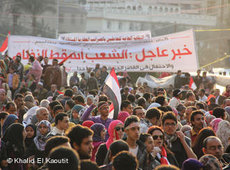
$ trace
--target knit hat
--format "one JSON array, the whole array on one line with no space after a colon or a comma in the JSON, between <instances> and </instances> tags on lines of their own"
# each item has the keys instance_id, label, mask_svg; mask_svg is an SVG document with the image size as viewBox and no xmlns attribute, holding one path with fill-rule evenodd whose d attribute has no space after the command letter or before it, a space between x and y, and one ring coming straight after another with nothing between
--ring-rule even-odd
<instances>
[{"instance_id":1,"label":"knit hat","mask_svg":"<svg viewBox=\"0 0 230 170\"><path fill-rule=\"evenodd\" d=\"M185 160L182 165L182 170L199 170L203 167L202 163L201 163L197 160L193 158L188 158L190 159Z\"/></svg>"}]
</instances>

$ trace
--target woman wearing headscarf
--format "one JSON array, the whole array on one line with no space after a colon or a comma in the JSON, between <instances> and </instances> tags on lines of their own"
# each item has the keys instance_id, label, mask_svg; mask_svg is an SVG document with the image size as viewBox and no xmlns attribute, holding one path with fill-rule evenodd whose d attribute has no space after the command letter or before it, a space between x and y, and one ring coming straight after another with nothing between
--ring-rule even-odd
<instances>
[{"instance_id":1,"label":"woman wearing headscarf","mask_svg":"<svg viewBox=\"0 0 230 170\"><path fill-rule=\"evenodd\" d=\"M32 143L30 147L27 151L25 155L26 158L33 156L35 157L35 160L37 160L37 158L45 158L45 148L46 142L48 139L48 135L51 130L51 126L50 122L46 120L43 120L38 124L36 132L36 136L33 140L33 145ZM36 163L35 168L37 168L43 165L41 164L37 164Z\"/></svg>"},{"instance_id":2,"label":"woman wearing headscarf","mask_svg":"<svg viewBox=\"0 0 230 170\"><path fill-rule=\"evenodd\" d=\"M72 122L76 124L81 124L82 122L81 120L80 122L80 118L79 114L80 116L80 112L84 107L81 105L77 105L79 104L75 105L74 106L71 111L70 118L70 122Z\"/></svg>"},{"instance_id":3,"label":"woman wearing headscarf","mask_svg":"<svg viewBox=\"0 0 230 170\"><path fill-rule=\"evenodd\" d=\"M91 128L91 131L92 129L94 133L93 138L93 146L94 146L91 159L93 161L95 161L95 156L99 146L104 142L106 133L105 126L103 124L99 123L97 123L93 124L90 128Z\"/></svg>"},{"instance_id":4,"label":"woman wearing headscarf","mask_svg":"<svg viewBox=\"0 0 230 170\"><path fill-rule=\"evenodd\" d=\"M25 143L26 151L31 145L32 143L33 145L34 139L36 136L36 126L32 124L28 124L28 126L27 124L25 128L27 135L26 136Z\"/></svg>"},{"instance_id":5,"label":"woman wearing headscarf","mask_svg":"<svg viewBox=\"0 0 230 170\"><path fill-rule=\"evenodd\" d=\"M213 119L210 123L210 124L214 131L216 134L216 132L218 128L219 123L223 120L220 118L217 118Z\"/></svg>"},{"instance_id":6,"label":"woman wearing headscarf","mask_svg":"<svg viewBox=\"0 0 230 170\"><path fill-rule=\"evenodd\" d=\"M116 118L124 123L127 117L131 116L130 115L129 113L125 111L121 111L120 113L119 111L118 118Z\"/></svg>"},{"instance_id":7,"label":"woman wearing headscarf","mask_svg":"<svg viewBox=\"0 0 230 170\"><path fill-rule=\"evenodd\" d=\"M105 144L101 144L98 149L98 151L96 155L96 161L98 165L98 166L103 165L108 152L109 148L112 143L113 142L117 140L122 139L122 138L124 134L124 123L119 120L113 120L110 124L108 128L108 131L109 137Z\"/></svg>"},{"instance_id":8,"label":"woman wearing headscarf","mask_svg":"<svg viewBox=\"0 0 230 170\"><path fill-rule=\"evenodd\" d=\"M18 117L16 115L12 114L11 114L7 116L3 124L2 131L3 129L3 135L4 135L7 129L11 124L19 122L18 121Z\"/></svg>"},{"instance_id":9,"label":"woman wearing headscarf","mask_svg":"<svg viewBox=\"0 0 230 170\"><path fill-rule=\"evenodd\" d=\"M227 120L223 120L219 123L218 128L216 132L217 137L220 139L224 147L224 151L226 150L229 145L230 133L229 128L230 130L230 122L226 121Z\"/></svg>"},{"instance_id":10,"label":"woman wearing headscarf","mask_svg":"<svg viewBox=\"0 0 230 170\"><path fill-rule=\"evenodd\" d=\"M12 158L10 159L19 158L23 158L25 147L24 141L26 136L26 133L23 125L18 123L13 123L15 124L11 124L7 129L3 138L3 142L4 141L6 146L7 158ZM8 165L8 170L24 170L25 168L25 164L13 162L9 164Z\"/></svg>"}]
</instances>

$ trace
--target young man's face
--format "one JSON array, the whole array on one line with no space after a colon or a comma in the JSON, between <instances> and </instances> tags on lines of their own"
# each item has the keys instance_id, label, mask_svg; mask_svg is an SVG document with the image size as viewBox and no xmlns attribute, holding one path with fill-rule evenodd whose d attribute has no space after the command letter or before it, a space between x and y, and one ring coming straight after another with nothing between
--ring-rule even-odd
<instances>
[{"instance_id":1,"label":"young man's face","mask_svg":"<svg viewBox=\"0 0 230 170\"><path fill-rule=\"evenodd\" d=\"M145 118L145 114L144 109L136 109L135 113L136 111L136 116L140 119Z\"/></svg>"},{"instance_id":2,"label":"young man's face","mask_svg":"<svg viewBox=\"0 0 230 170\"><path fill-rule=\"evenodd\" d=\"M175 121L171 119L166 119L163 125L162 124L164 132L169 135L174 135L176 131L177 125Z\"/></svg>"},{"instance_id":3,"label":"young man's face","mask_svg":"<svg viewBox=\"0 0 230 170\"><path fill-rule=\"evenodd\" d=\"M131 115L132 115L133 111L131 104L129 104L125 109L124 107L122 111L126 111L127 112Z\"/></svg>"},{"instance_id":4,"label":"young man's face","mask_svg":"<svg viewBox=\"0 0 230 170\"><path fill-rule=\"evenodd\" d=\"M133 140L138 140L140 135L140 127L139 123L135 122L131 123L128 127L126 127L125 131L128 137L129 138Z\"/></svg>"},{"instance_id":5,"label":"young man's face","mask_svg":"<svg viewBox=\"0 0 230 170\"><path fill-rule=\"evenodd\" d=\"M14 100L14 101L18 108L20 108L23 104L23 98L22 97L18 97L18 98Z\"/></svg>"},{"instance_id":6,"label":"young man's face","mask_svg":"<svg viewBox=\"0 0 230 170\"><path fill-rule=\"evenodd\" d=\"M204 116L202 114L198 114L194 116L194 120L191 122L193 127L196 129L201 130L204 126Z\"/></svg>"},{"instance_id":7,"label":"young man's face","mask_svg":"<svg viewBox=\"0 0 230 170\"><path fill-rule=\"evenodd\" d=\"M59 119L58 124L61 130L67 130L69 126L69 118L70 117L66 116L62 119L64 120L60 120Z\"/></svg>"},{"instance_id":8,"label":"young man's face","mask_svg":"<svg viewBox=\"0 0 230 170\"><path fill-rule=\"evenodd\" d=\"M100 112L101 116L105 117L109 115L109 105L106 104L101 107L100 108L98 111Z\"/></svg>"},{"instance_id":9,"label":"young man's face","mask_svg":"<svg viewBox=\"0 0 230 170\"><path fill-rule=\"evenodd\" d=\"M81 144L79 148L78 147L77 151L80 157L80 159L90 159L92 156L93 145L93 141L92 136L89 136L83 139Z\"/></svg>"}]
</instances>

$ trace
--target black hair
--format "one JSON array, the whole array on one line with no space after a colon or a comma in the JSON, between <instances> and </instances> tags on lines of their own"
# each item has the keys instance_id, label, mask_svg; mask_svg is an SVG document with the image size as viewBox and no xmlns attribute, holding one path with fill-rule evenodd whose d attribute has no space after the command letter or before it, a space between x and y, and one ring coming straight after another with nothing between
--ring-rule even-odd
<instances>
[{"instance_id":1,"label":"black hair","mask_svg":"<svg viewBox=\"0 0 230 170\"><path fill-rule=\"evenodd\" d=\"M18 99L19 98L23 98L24 96L22 94L18 93L14 96L14 100Z\"/></svg>"},{"instance_id":2,"label":"black hair","mask_svg":"<svg viewBox=\"0 0 230 170\"><path fill-rule=\"evenodd\" d=\"M135 99L137 99L141 97L139 94L135 94Z\"/></svg>"},{"instance_id":3,"label":"black hair","mask_svg":"<svg viewBox=\"0 0 230 170\"><path fill-rule=\"evenodd\" d=\"M107 102L106 101L103 101L99 102L97 107L100 108L100 106L105 105L103 104L107 104Z\"/></svg>"},{"instance_id":4,"label":"black hair","mask_svg":"<svg viewBox=\"0 0 230 170\"><path fill-rule=\"evenodd\" d=\"M220 118L224 119L225 117L225 110L223 108L217 107L215 109L214 107L213 114L216 118Z\"/></svg>"},{"instance_id":5,"label":"black hair","mask_svg":"<svg viewBox=\"0 0 230 170\"><path fill-rule=\"evenodd\" d=\"M5 119L9 114L9 113L2 111L4 112L0 112L0 120L3 119Z\"/></svg>"},{"instance_id":6,"label":"black hair","mask_svg":"<svg viewBox=\"0 0 230 170\"><path fill-rule=\"evenodd\" d=\"M50 103L49 104L50 109L53 110L54 110L54 106L58 105L62 105L61 104L59 101L55 100L56 101L53 101Z\"/></svg>"},{"instance_id":7,"label":"black hair","mask_svg":"<svg viewBox=\"0 0 230 170\"><path fill-rule=\"evenodd\" d=\"M138 167L138 163L137 159L134 155L127 151L121 151L123 152L118 153L114 158L112 163L115 170L136 170Z\"/></svg>"},{"instance_id":8,"label":"black hair","mask_svg":"<svg viewBox=\"0 0 230 170\"><path fill-rule=\"evenodd\" d=\"M55 117L55 125L57 125L59 120L61 121L65 118L64 117L68 116L67 117L69 116L65 113L58 113Z\"/></svg>"},{"instance_id":9,"label":"black hair","mask_svg":"<svg viewBox=\"0 0 230 170\"><path fill-rule=\"evenodd\" d=\"M181 170L179 168L173 165L160 165L156 167L155 170Z\"/></svg>"},{"instance_id":10,"label":"black hair","mask_svg":"<svg viewBox=\"0 0 230 170\"><path fill-rule=\"evenodd\" d=\"M137 102L138 106L144 106L146 102L146 99L144 97L140 97Z\"/></svg>"},{"instance_id":11,"label":"black hair","mask_svg":"<svg viewBox=\"0 0 230 170\"><path fill-rule=\"evenodd\" d=\"M158 119L160 119L160 118L162 114L160 110L156 108L150 108L152 109L148 109L146 113L146 116L144 116L148 119L151 119L155 117Z\"/></svg>"},{"instance_id":12,"label":"black hair","mask_svg":"<svg viewBox=\"0 0 230 170\"><path fill-rule=\"evenodd\" d=\"M216 136L216 135L212 128L210 127L206 127L202 129L201 129L198 134L194 142L193 141L192 149L196 155L197 155L198 159L205 154L203 152L202 150L202 146L204 139L208 137L209 136Z\"/></svg>"},{"instance_id":13,"label":"black hair","mask_svg":"<svg viewBox=\"0 0 230 170\"><path fill-rule=\"evenodd\" d=\"M53 107L53 111L56 116L56 111L59 110L61 110L61 108L64 112L64 109L62 105L56 105Z\"/></svg>"},{"instance_id":14,"label":"black hair","mask_svg":"<svg viewBox=\"0 0 230 170\"><path fill-rule=\"evenodd\" d=\"M11 106L16 106L15 102L11 101L7 102L7 103L5 107L5 111L6 110L10 109Z\"/></svg>"},{"instance_id":15,"label":"black hair","mask_svg":"<svg viewBox=\"0 0 230 170\"><path fill-rule=\"evenodd\" d=\"M103 101L108 102L108 97L104 95L100 95L99 98L99 102Z\"/></svg>"},{"instance_id":16,"label":"black hair","mask_svg":"<svg viewBox=\"0 0 230 170\"><path fill-rule=\"evenodd\" d=\"M93 135L93 131L87 127L85 127L81 125L77 125L73 127L69 132L67 136L69 137L71 146L73 147L74 142L75 143L79 146L81 145L83 139Z\"/></svg>"},{"instance_id":17,"label":"black hair","mask_svg":"<svg viewBox=\"0 0 230 170\"><path fill-rule=\"evenodd\" d=\"M109 148L110 148L111 155L112 157L116 155L118 153L122 151L129 151L129 147L127 143L125 141L121 140L117 140L115 141L111 144Z\"/></svg>"},{"instance_id":18,"label":"black hair","mask_svg":"<svg viewBox=\"0 0 230 170\"><path fill-rule=\"evenodd\" d=\"M167 107L163 106L158 106L160 107L156 107L164 113L168 112L169 111Z\"/></svg>"},{"instance_id":19,"label":"black hair","mask_svg":"<svg viewBox=\"0 0 230 170\"><path fill-rule=\"evenodd\" d=\"M81 170L100 170L100 169L96 163L89 160L81 160Z\"/></svg>"},{"instance_id":20,"label":"black hair","mask_svg":"<svg viewBox=\"0 0 230 170\"><path fill-rule=\"evenodd\" d=\"M122 101L121 106L121 110L124 110L122 109L129 107L127 106L132 104L127 100L123 100L125 101Z\"/></svg>"},{"instance_id":21,"label":"black hair","mask_svg":"<svg viewBox=\"0 0 230 170\"><path fill-rule=\"evenodd\" d=\"M75 100L80 103L85 103L85 101L83 97L84 96L78 95L76 96L75 97L74 95L73 100Z\"/></svg>"},{"instance_id":22,"label":"black hair","mask_svg":"<svg viewBox=\"0 0 230 170\"><path fill-rule=\"evenodd\" d=\"M142 141L144 144L146 142L147 138L151 136L151 134L145 133L141 133L140 138L139 137L140 141Z\"/></svg>"},{"instance_id":23,"label":"black hair","mask_svg":"<svg viewBox=\"0 0 230 170\"><path fill-rule=\"evenodd\" d=\"M174 120L175 122L176 123L177 123L177 119L174 113L172 112L168 112L164 114L162 118L162 125L164 125L164 122L168 119Z\"/></svg>"},{"instance_id":24,"label":"black hair","mask_svg":"<svg viewBox=\"0 0 230 170\"><path fill-rule=\"evenodd\" d=\"M133 110L133 115L136 115L136 110L140 109L144 109L143 108L142 106L136 106Z\"/></svg>"},{"instance_id":25,"label":"black hair","mask_svg":"<svg viewBox=\"0 0 230 170\"><path fill-rule=\"evenodd\" d=\"M163 106L165 102L165 97L161 95L159 96L157 96L155 100L155 102L161 104L159 105Z\"/></svg>"},{"instance_id":26,"label":"black hair","mask_svg":"<svg viewBox=\"0 0 230 170\"><path fill-rule=\"evenodd\" d=\"M71 109L74 107L75 103L72 99L71 100L67 100L66 103L70 108Z\"/></svg>"},{"instance_id":27,"label":"black hair","mask_svg":"<svg viewBox=\"0 0 230 170\"><path fill-rule=\"evenodd\" d=\"M51 151L51 152L49 156L50 159L53 160L62 160L61 164L60 162L56 163L51 162L50 164L48 161L47 165L49 170L71 170L75 169L76 170L80 170L80 160L78 155L76 151L70 148L62 146L55 148Z\"/></svg>"},{"instance_id":28,"label":"black hair","mask_svg":"<svg viewBox=\"0 0 230 170\"><path fill-rule=\"evenodd\" d=\"M35 61L35 57L34 56L30 56L29 58L31 62L34 62Z\"/></svg>"},{"instance_id":29,"label":"black hair","mask_svg":"<svg viewBox=\"0 0 230 170\"><path fill-rule=\"evenodd\" d=\"M64 144L70 141L68 137L64 136L54 136L50 138L46 141L45 150L45 155L48 156L51 150L56 147Z\"/></svg>"},{"instance_id":30,"label":"black hair","mask_svg":"<svg viewBox=\"0 0 230 170\"><path fill-rule=\"evenodd\" d=\"M72 97L73 95L73 90L71 89L66 89L64 93L64 96Z\"/></svg>"},{"instance_id":31,"label":"black hair","mask_svg":"<svg viewBox=\"0 0 230 170\"><path fill-rule=\"evenodd\" d=\"M132 94L128 94L127 99L129 101L132 103L136 102L135 101L135 96Z\"/></svg>"},{"instance_id":32,"label":"black hair","mask_svg":"<svg viewBox=\"0 0 230 170\"><path fill-rule=\"evenodd\" d=\"M205 109L204 104L200 102L197 102L196 104L196 108L198 105L199 109Z\"/></svg>"},{"instance_id":33,"label":"black hair","mask_svg":"<svg viewBox=\"0 0 230 170\"><path fill-rule=\"evenodd\" d=\"M194 117L199 114L204 116L204 113L200 110L196 110L192 112L190 116L190 122L194 121Z\"/></svg>"},{"instance_id":34,"label":"black hair","mask_svg":"<svg viewBox=\"0 0 230 170\"><path fill-rule=\"evenodd\" d=\"M134 115L130 115L132 116L127 117L124 123L124 128L125 128L131 124L131 123L135 122L139 122L140 121L138 117Z\"/></svg>"},{"instance_id":35,"label":"black hair","mask_svg":"<svg viewBox=\"0 0 230 170\"><path fill-rule=\"evenodd\" d=\"M195 94L191 91L188 91L186 94L186 99L187 99L191 96Z\"/></svg>"},{"instance_id":36,"label":"black hair","mask_svg":"<svg viewBox=\"0 0 230 170\"><path fill-rule=\"evenodd\" d=\"M151 97L150 93L144 93L143 96L146 100L147 102Z\"/></svg>"}]
</instances>

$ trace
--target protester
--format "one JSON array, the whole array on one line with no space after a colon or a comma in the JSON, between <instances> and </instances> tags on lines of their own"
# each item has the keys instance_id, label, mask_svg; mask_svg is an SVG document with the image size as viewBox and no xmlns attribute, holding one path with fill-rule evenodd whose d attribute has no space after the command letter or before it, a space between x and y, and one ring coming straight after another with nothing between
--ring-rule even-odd
<instances>
[{"instance_id":1,"label":"protester","mask_svg":"<svg viewBox=\"0 0 230 170\"><path fill-rule=\"evenodd\" d=\"M95 156L97 152L99 146L105 141L105 137L106 133L105 126L103 124L99 123L96 123L94 124L90 127L91 131L92 129L94 133L93 138L93 146L94 146L91 159L93 161L95 161Z\"/></svg>"},{"instance_id":2,"label":"protester","mask_svg":"<svg viewBox=\"0 0 230 170\"><path fill-rule=\"evenodd\" d=\"M151 126L148 130L148 134L150 134L152 136L154 144L154 150L153 152L156 160L163 164L169 165L169 164L173 165L178 166L178 163L173 153L168 148L166 144L165 138L164 135L163 129L157 126Z\"/></svg>"},{"instance_id":3,"label":"protester","mask_svg":"<svg viewBox=\"0 0 230 170\"><path fill-rule=\"evenodd\" d=\"M107 153L112 142L116 141L117 140L122 139L122 138L124 134L124 129L123 124L122 122L118 120L115 120L111 122L108 129L109 138L107 139L106 143L99 146L98 151L96 155L96 161L99 166L104 164L104 163L106 156Z\"/></svg>"},{"instance_id":4,"label":"protester","mask_svg":"<svg viewBox=\"0 0 230 170\"><path fill-rule=\"evenodd\" d=\"M26 133L22 124L17 123L13 123L12 125L8 127L4 135L2 140L5 142L6 146L6 150L7 158L15 159L20 158L22 159L24 155L25 152L24 141L26 137ZM23 162L18 162L12 161L14 162L9 163L7 167L7 169L12 170L16 170L14 169L20 170L24 170L26 166L26 164L21 163Z\"/></svg>"},{"instance_id":5,"label":"protester","mask_svg":"<svg viewBox=\"0 0 230 170\"><path fill-rule=\"evenodd\" d=\"M132 170L136 170L138 167L138 163L137 159L134 155L129 152L125 151L123 151L119 153L114 157L113 162L113 168L116 170L128 170L126 169Z\"/></svg>"},{"instance_id":6,"label":"protester","mask_svg":"<svg viewBox=\"0 0 230 170\"><path fill-rule=\"evenodd\" d=\"M86 127L80 126L82 125L78 125L74 127L73 127L67 135L70 138L70 142L71 146L74 150L78 152L80 159L81 160L86 159L90 160L92 156L93 146L93 138L92 140L93 135L93 131Z\"/></svg>"}]
</instances>

